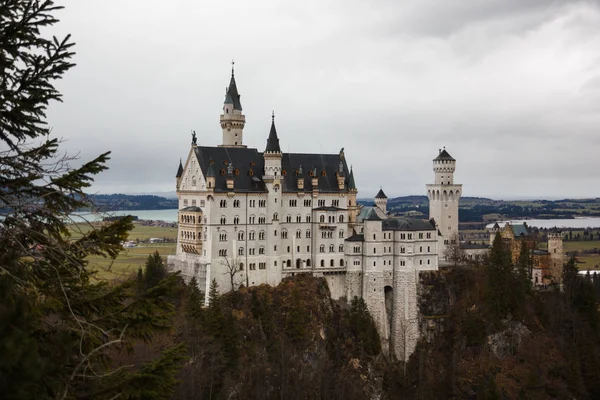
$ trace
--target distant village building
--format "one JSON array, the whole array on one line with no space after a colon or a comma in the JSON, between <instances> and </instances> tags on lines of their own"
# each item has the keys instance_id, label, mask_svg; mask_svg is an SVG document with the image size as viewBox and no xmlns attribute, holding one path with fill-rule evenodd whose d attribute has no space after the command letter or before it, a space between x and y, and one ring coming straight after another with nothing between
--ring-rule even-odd
<instances>
[{"instance_id":1,"label":"distant village building","mask_svg":"<svg viewBox=\"0 0 600 400\"><path fill-rule=\"evenodd\" d=\"M522 224L511 224L507 222L501 226L498 222L489 230L490 236L490 246L491 246L497 233L500 233L501 237L510 251L513 264L518 260L521 251L521 247L525 245L529 250L532 261L532 268L531 275L532 283L536 286L562 282L562 274L564 259L562 234L557 231L548 233L547 250L541 249L538 243L525 222Z\"/></svg>"},{"instance_id":2,"label":"distant village building","mask_svg":"<svg viewBox=\"0 0 600 400\"><path fill-rule=\"evenodd\" d=\"M284 278L302 272L326 278L333 299L363 297L373 315L384 344L400 359L406 359L413 352L419 337L418 321L417 286L420 271L438 270L439 250L447 246L453 234L458 231L458 203L462 188L452 182L456 161L443 149L434 160L435 183L426 187L430 201L430 221L389 217L387 210L387 197L381 189L375 197L375 207L360 207L357 203L357 187L343 149L336 153L290 153L282 152L273 114L264 151L249 147L243 141L245 121L233 69L220 120L222 139L219 146L198 145L195 133L185 163L180 162L176 176L176 189L179 202L179 228L176 255L167 258L170 269L179 270L186 279L196 278L201 288L208 294L210 283L214 278L222 291L234 290L241 285L250 286L264 284L277 285Z\"/></svg>"}]
</instances>

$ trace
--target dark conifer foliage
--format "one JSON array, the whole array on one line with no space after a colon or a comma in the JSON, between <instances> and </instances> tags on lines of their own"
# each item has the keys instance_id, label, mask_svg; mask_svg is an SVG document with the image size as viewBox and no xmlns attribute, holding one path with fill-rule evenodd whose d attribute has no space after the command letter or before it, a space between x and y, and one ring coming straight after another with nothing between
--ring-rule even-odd
<instances>
[{"instance_id":1,"label":"dark conifer foliage","mask_svg":"<svg viewBox=\"0 0 600 400\"><path fill-rule=\"evenodd\" d=\"M129 217L90 230L77 239L72 238L66 224L72 211L90 205L85 192L95 175L107 169L108 152L75 168L69 164L76 158L63 155L46 119L47 105L62 98L53 83L73 66L73 43L70 38L48 38L41 34L57 22L56 15L60 8L49 0L5 0L0 3L0 354L0 392L3 399L88 398L114 398L121 393L128 398L168 398L174 386L174 377L183 353L182 346L174 347L146 365L118 365L112 357L122 349L131 349L135 340L151 340L155 332L169 329L172 306L168 299L178 281L177 276L166 276L160 281L154 280L152 289L136 296L136 284L134 279L111 285L99 281L87 267L86 257L92 254L115 258L133 225Z\"/></svg>"}]
</instances>

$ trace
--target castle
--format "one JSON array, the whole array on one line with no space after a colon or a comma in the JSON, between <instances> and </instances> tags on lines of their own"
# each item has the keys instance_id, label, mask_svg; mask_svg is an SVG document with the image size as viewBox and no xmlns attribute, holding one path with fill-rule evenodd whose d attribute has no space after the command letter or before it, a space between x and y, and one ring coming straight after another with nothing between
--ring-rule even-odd
<instances>
[{"instance_id":1,"label":"castle","mask_svg":"<svg viewBox=\"0 0 600 400\"><path fill-rule=\"evenodd\" d=\"M326 279L333 299L363 297L373 316L384 345L400 359L406 360L414 350L419 336L419 313L417 303L418 272L438 269L438 256L458 229L458 203L462 188L452 180L456 161L443 149L433 161L435 183L427 186L432 222L390 217L387 211L387 198L382 190L376 195L374 207L360 207L357 203L357 186L343 150L328 154L283 153L273 115L264 151L247 147L242 140L245 122L233 68L221 115L222 142L217 146L198 146L195 133L185 163L180 163L176 176L176 189L179 202L179 228L176 255L168 257L169 269L180 271L185 279L195 278L206 294L214 278L222 291L263 284L277 285L283 278L306 272Z\"/></svg>"}]
</instances>

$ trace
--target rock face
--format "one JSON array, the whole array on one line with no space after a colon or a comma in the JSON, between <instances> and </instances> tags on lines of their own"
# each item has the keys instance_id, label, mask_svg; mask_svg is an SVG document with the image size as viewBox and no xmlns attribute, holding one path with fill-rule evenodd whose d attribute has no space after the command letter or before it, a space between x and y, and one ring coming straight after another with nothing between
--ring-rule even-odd
<instances>
[{"instance_id":1,"label":"rock face","mask_svg":"<svg viewBox=\"0 0 600 400\"><path fill-rule=\"evenodd\" d=\"M446 321L449 306L453 303L446 279L446 271L434 271L430 272L421 272L419 276L419 281L417 293L419 312L419 321L420 331L427 342L431 342L440 334L444 331L444 325Z\"/></svg>"},{"instance_id":2,"label":"rock face","mask_svg":"<svg viewBox=\"0 0 600 400\"><path fill-rule=\"evenodd\" d=\"M520 322L511 321L508 324L507 328L502 331L487 336L487 346L497 358L501 360L508 356L514 355L518 350L523 340L531 334L530 330Z\"/></svg>"}]
</instances>

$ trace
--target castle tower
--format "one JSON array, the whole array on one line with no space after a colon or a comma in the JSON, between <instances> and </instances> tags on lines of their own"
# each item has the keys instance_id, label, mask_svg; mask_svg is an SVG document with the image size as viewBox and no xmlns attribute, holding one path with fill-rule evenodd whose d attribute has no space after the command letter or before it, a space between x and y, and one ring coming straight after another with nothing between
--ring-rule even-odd
<instances>
[{"instance_id":1,"label":"castle tower","mask_svg":"<svg viewBox=\"0 0 600 400\"><path fill-rule=\"evenodd\" d=\"M246 147L243 143L243 130L245 123L245 117L242 113L242 108L234 75L233 62L232 65L232 72L229 86L226 90L223 112L220 117L220 122L222 129L222 143L219 147Z\"/></svg>"},{"instance_id":2,"label":"castle tower","mask_svg":"<svg viewBox=\"0 0 600 400\"><path fill-rule=\"evenodd\" d=\"M445 149L439 150L439 154L433 161L433 168L435 175L435 183L426 185L429 202L429 218L434 219L438 232L438 254L443 257L446 247L452 239L454 235L458 235L458 212L459 200L462 193L462 185L458 184L454 184L454 175L456 164L456 160Z\"/></svg>"},{"instance_id":3,"label":"castle tower","mask_svg":"<svg viewBox=\"0 0 600 400\"><path fill-rule=\"evenodd\" d=\"M281 175L281 164L282 154L276 129L274 122L274 111L272 117L272 122L269 135L264 153L263 154L265 160L264 169L264 181L271 181Z\"/></svg>"},{"instance_id":4,"label":"castle tower","mask_svg":"<svg viewBox=\"0 0 600 400\"><path fill-rule=\"evenodd\" d=\"M560 284L562 283L562 275L564 259L563 246L563 241L562 234L559 230L558 232L552 232L548 233L548 251L550 254L550 272L552 280Z\"/></svg>"},{"instance_id":5,"label":"castle tower","mask_svg":"<svg viewBox=\"0 0 600 400\"><path fill-rule=\"evenodd\" d=\"M379 209L383 211L384 214L387 214L387 204L388 198L383 191L381 187L380 189L376 196L375 197L375 204Z\"/></svg>"}]
</instances>

